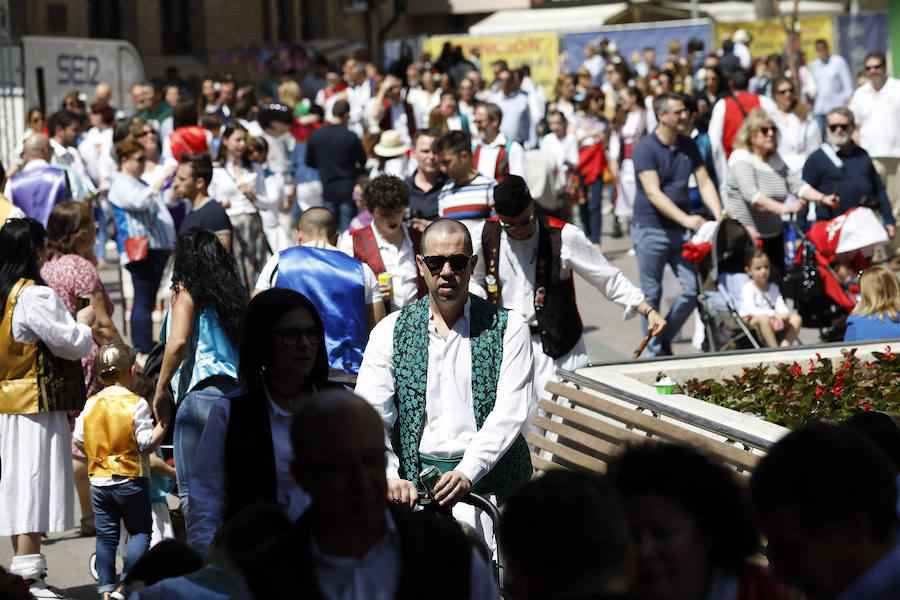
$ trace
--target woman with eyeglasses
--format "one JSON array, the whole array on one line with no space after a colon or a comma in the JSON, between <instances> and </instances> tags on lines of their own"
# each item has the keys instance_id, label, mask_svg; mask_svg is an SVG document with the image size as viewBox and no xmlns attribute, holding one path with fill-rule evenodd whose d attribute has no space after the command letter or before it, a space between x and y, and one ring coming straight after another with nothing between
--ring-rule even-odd
<instances>
[{"instance_id":1,"label":"woman with eyeglasses","mask_svg":"<svg viewBox=\"0 0 900 600\"><path fill-rule=\"evenodd\" d=\"M726 212L744 226L755 240L762 240L762 247L771 260L772 266L770 280L779 282L784 271L785 250L781 216L795 214L805 210L808 202L818 202L828 206L838 206L835 195L824 195L805 182L790 169L778 153L778 131L772 118L764 110L757 108L752 111L743 122L737 134L728 164L724 207ZM785 201L792 195L798 199L790 203Z\"/></svg>"},{"instance_id":2,"label":"woman with eyeglasses","mask_svg":"<svg viewBox=\"0 0 900 600\"><path fill-rule=\"evenodd\" d=\"M164 318L159 337L166 344L153 401L154 406L167 400L167 389L170 385L178 408L175 418L174 437L174 455L180 495L186 513L189 502L188 492L194 454L212 405L234 387L237 377L237 346L240 321L248 301L247 289L238 275L232 255L221 243L215 233L205 229L193 228L178 238L174 253L170 306Z\"/></svg>"},{"instance_id":3,"label":"woman with eyeglasses","mask_svg":"<svg viewBox=\"0 0 900 600\"><path fill-rule=\"evenodd\" d=\"M290 425L292 417L308 397L334 385L328 382L328 364L323 325L315 307L303 294L284 288L274 288L260 293L249 302L241 327L238 350L241 393L233 394L215 404L211 411L197 450L191 480L191 505L186 517L188 544L201 553L207 551L219 524L254 502L267 501L279 504L293 521L306 509L310 498L293 478L290 471L291 460Z\"/></svg>"},{"instance_id":4,"label":"woman with eyeglasses","mask_svg":"<svg viewBox=\"0 0 900 600\"><path fill-rule=\"evenodd\" d=\"M772 115L773 122L780 133L778 148L778 154L795 174L800 175L806 160L823 142L818 124L805 103L799 100L796 84L791 78L781 76L774 80L772 87L777 109Z\"/></svg>"},{"instance_id":5,"label":"woman with eyeglasses","mask_svg":"<svg viewBox=\"0 0 900 600\"><path fill-rule=\"evenodd\" d=\"M90 305L94 308L95 320L92 328L93 340L90 354L81 359L87 397L96 393L103 387L94 368L93 362L100 345L115 341L121 341L121 336L111 318L114 309L114 305L104 287L92 259L96 228L90 204L68 201L56 205L49 216L47 230L47 260L40 269L41 276L60 298L71 315L76 315L78 297L88 297ZM87 457L72 444L72 457L76 488L81 506L81 535L92 535L94 530ZM70 413L70 427L74 427L74 419L78 413Z\"/></svg>"},{"instance_id":6,"label":"woman with eyeglasses","mask_svg":"<svg viewBox=\"0 0 900 600\"><path fill-rule=\"evenodd\" d=\"M129 129L129 136L140 144L144 151L144 158L143 169L139 178L151 186L163 181L163 185L172 173L171 165L167 167L160 158L159 136L155 127L150 123L141 119L134 119Z\"/></svg>"},{"instance_id":7,"label":"woman with eyeglasses","mask_svg":"<svg viewBox=\"0 0 900 600\"><path fill-rule=\"evenodd\" d=\"M208 190L209 196L223 205L232 223L232 253L235 259L238 271L247 289L252 289L266 261L270 251L265 234L260 210L269 210L277 214L279 201L268 198L265 185L265 178L260 164L250 162L247 148L248 132L234 120L226 126L222 134L221 143Z\"/></svg>"},{"instance_id":8,"label":"woman with eyeglasses","mask_svg":"<svg viewBox=\"0 0 900 600\"><path fill-rule=\"evenodd\" d=\"M125 139L117 144L116 149L119 171L112 181L107 198L114 215L118 233L116 237L120 263L130 273L134 290L130 332L132 344L141 364L154 345L152 333L152 313L165 266L175 242L175 225L160 192L169 176L161 177L151 186L143 180L147 158L146 147L134 139Z\"/></svg>"}]
</instances>

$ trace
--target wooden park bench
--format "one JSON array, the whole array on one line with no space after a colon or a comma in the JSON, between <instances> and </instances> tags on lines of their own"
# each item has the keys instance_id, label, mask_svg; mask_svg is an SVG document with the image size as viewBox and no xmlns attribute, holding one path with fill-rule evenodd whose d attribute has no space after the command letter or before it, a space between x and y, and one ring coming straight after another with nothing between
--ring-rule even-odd
<instances>
[{"instance_id":1,"label":"wooden park bench","mask_svg":"<svg viewBox=\"0 0 900 600\"><path fill-rule=\"evenodd\" d=\"M546 415L536 415L533 425L544 431L544 436L531 431L525 438L533 448L532 461L536 471L563 468L605 473L608 462L628 445L641 443L650 438L689 445L722 461L739 472L750 473L760 459L760 451L767 451L772 442L724 427L720 424L634 394L606 386L600 382L582 377L570 372L559 371L567 383L551 382L545 387L551 398L541 398L539 407Z\"/></svg>"}]
</instances>

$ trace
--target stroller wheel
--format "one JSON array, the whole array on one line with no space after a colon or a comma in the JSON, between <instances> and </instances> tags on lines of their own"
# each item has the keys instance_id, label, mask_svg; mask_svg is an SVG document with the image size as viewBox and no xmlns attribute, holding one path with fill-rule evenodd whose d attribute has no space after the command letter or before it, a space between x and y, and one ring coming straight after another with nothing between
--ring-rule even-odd
<instances>
[{"instance_id":1,"label":"stroller wheel","mask_svg":"<svg viewBox=\"0 0 900 600\"><path fill-rule=\"evenodd\" d=\"M95 581L99 581L99 577L96 566L96 553L91 553L89 560L89 571L91 575Z\"/></svg>"}]
</instances>

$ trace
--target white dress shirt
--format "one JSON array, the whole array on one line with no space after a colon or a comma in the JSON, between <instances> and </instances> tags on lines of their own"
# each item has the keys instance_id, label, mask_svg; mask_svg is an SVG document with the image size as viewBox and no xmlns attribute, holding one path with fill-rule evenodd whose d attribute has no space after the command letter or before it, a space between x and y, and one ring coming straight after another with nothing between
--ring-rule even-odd
<instances>
[{"instance_id":1,"label":"white dress shirt","mask_svg":"<svg viewBox=\"0 0 900 600\"><path fill-rule=\"evenodd\" d=\"M351 87L347 87L344 91L350 108L348 128L355 133L358 137L362 138L365 132L365 109L372 95L372 90L370 81L368 79L360 85Z\"/></svg>"},{"instance_id":2,"label":"white dress shirt","mask_svg":"<svg viewBox=\"0 0 900 600\"><path fill-rule=\"evenodd\" d=\"M508 139L503 133L499 133L492 142L488 143L478 137L477 144L479 151L478 163L475 167L477 171L487 177L492 178L496 175L497 162L501 148L506 149ZM528 180L527 173L527 163L523 146L514 140L509 148L506 159L510 174L522 177L527 184Z\"/></svg>"},{"instance_id":3,"label":"white dress shirt","mask_svg":"<svg viewBox=\"0 0 900 600\"><path fill-rule=\"evenodd\" d=\"M230 418L231 399L223 398L216 403L211 410L197 449L190 485L190 509L187 514L188 544L203 555L209 549L214 535L224 516L226 503L225 492L226 485L225 448L228 425ZM296 520L310 503L310 498L293 477L290 471L290 463L293 457L290 439L290 428L293 415L283 410L274 403L266 390L267 409L275 458L276 492L277 504L283 508L291 521Z\"/></svg>"},{"instance_id":4,"label":"white dress shirt","mask_svg":"<svg viewBox=\"0 0 900 600\"><path fill-rule=\"evenodd\" d=\"M267 195L263 173L258 163L252 163L251 167L242 167L240 179L235 176L234 165L232 161L228 161L223 167L216 166L213 170L213 176L208 189L208 195L224 206L229 217L259 212L263 223L263 227L273 227L278 225L277 217L278 199L270 201ZM240 189L239 184L248 184L256 197L255 205Z\"/></svg>"},{"instance_id":5,"label":"white dress shirt","mask_svg":"<svg viewBox=\"0 0 900 600\"><path fill-rule=\"evenodd\" d=\"M551 132L547 134L541 139L540 150L548 154L554 158L558 169L565 170L570 167L577 166L579 161L579 151L576 137L572 133L567 134L561 139Z\"/></svg>"},{"instance_id":6,"label":"white dress shirt","mask_svg":"<svg viewBox=\"0 0 900 600\"><path fill-rule=\"evenodd\" d=\"M827 63L818 58L813 61L810 66L816 86L816 93L813 110L817 114L825 114L834 107L843 107L853 92L854 88L850 71L846 62L842 56L832 54L828 56Z\"/></svg>"},{"instance_id":7,"label":"white dress shirt","mask_svg":"<svg viewBox=\"0 0 900 600\"><path fill-rule=\"evenodd\" d=\"M456 322L445 340L436 330L433 320L429 320L425 421L420 440L419 450L421 454L444 458L463 457L456 469L468 477L473 485L492 469L510 447L522 429L534 400L532 386L533 364L529 331L522 316L510 310L503 340L503 348L495 404L480 430L476 429L472 391L472 368L469 326L471 300L466 302L463 315ZM371 332L360 369L355 393L366 399L382 417L386 430L392 428L397 418L394 394L393 333L399 312L394 312L381 321ZM390 449L386 477L398 478L399 461Z\"/></svg>"},{"instance_id":8,"label":"white dress shirt","mask_svg":"<svg viewBox=\"0 0 900 600\"><path fill-rule=\"evenodd\" d=\"M51 162L55 164L65 165L69 166L74 174L75 181L70 181L72 200L85 202L96 189L88 174L81 156L76 147L64 147L51 137L50 142L52 154Z\"/></svg>"},{"instance_id":9,"label":"white dress shirt","mask_svg":"<svg viewBox=\"0 0 900 600\"><path fill-rule=\"evenodd\" d=\"M514 139L531 149L537 147L537 139L535 125L532 121L530 107L527 94L520 92L514 92L508 96L499 91L489 96L489 101L499 106L502 112L500 127L501 132L508 138Z\"/></svg>"},{"instance_id":10,"label":"white dress shirt","mask_svg":"<svg viewBox=\"0 0 900 600\"><path fill-rule=\"evenodd\" d=\"M817 123L811 114L802 122L795 113L783 113L777 111L771 115L775 125L778 129L778 144L777 151L787 165L796 175L800 176L803 166L810 154L819 148L822 142L821 133Z\"/></svg>"},{"instance_id":11,"label":"white dress shirt","mask_svg":"<svg viewBox=\"0 0 900 600\"><path fill-rule=\"evenodd\" d=\"M323 596L329 600L390 600L394 598L400 574L402 545L395 523L389 512L385 511L387 522L387 529L384 536L365 554L359 558L330 555L321 550L314 537L310 536L311 551L316 579ZM473 600L495 600L500 596L496 584L483 559L473 546L469 578L469 597Z\"/></svg>"},{"instance_id":12,"label":"white dress shirt","mask_svg":"<svg viewBox=\"0 0 900 600\"><path fill-rule=\"evenodd\" d=\"M55 356L67 360L78 360L90 353L92 338L91 328L84 324L76 323L60 298L52 288L42 285L31 285L22 290L18 297L13 311L11 327L13 340L22 343L31 343L44 342Z\"/></svg>"},{"instance_id":13,"label":"white dress shirt","mask_svg":"<svg viewBox=\"0 0 900 600\"><path fill-rule=\"evenodd\" d=\"M612 266L580 229L567 223L561 230L560 275L561 280L571 279L573 270L610 300L624 307L623 320L635 315L633 311L644 299L644 293L626 277L619 268ZM530 327L538 324L534 304L534 295L537 266L538 236L536 227L534 234L525 240L516 240L501 231L498 274L503 306L521 314ZM486 262L481 242L480 230L473 238L476 252L479 256L472 277L473 281L483 288L486 271Z\"/></svg>"},{"instance_id":14,"label":"white dress shirt","mask_svg":"<svg viewBox=\"0 0 900 600\"><path fill-rule=\"evenodd\" d=\"M118 169L116 162L113 156L113 128L109 127L101 132L97 127L92 127L85 134L82 141L78 146L78 150L88 174L95 186L102 189L106 188Z\"/></svg>"},{"instance_id":15,"label":"white dress shirt","mask_svg":"<svg viewBox=\"0 0 900 600\"><path fill-rule=\"evenodd\" d=\"M855 91L850 101L849 107L853 112L859 128L859 145L868 152L872 158L900 158L900 80L889 77L880 90L876 91L869 81Z\"/></svg>"},{"instance_id":16,"label":"white dress shirt","mask_svg":"<svg viewBox=\"0 0 900 600\"><path fill-rule=\"evenodd\" d=\"M391 312L398 310L416 301L418 293L417 278L418 270L416 265L414 248L405 225L401 225L403 232L403 239L400 248L383 239L373 224L372 229L374 237L387 273L392 275L392 285ZM349 256L353 256L353 237L348 233L344 233L339 243L339 249Z\"/></svg>"}]
</instances>

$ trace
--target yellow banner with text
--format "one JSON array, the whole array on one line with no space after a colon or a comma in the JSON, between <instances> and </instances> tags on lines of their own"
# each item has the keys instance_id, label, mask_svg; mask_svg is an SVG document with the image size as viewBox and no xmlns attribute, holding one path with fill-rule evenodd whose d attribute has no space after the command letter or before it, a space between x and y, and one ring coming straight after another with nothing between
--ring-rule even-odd
<instances>
[{"instance_id":1,"label":"yellow banner with text","mask_svg":"<svg viewBox=\"0 0 900 600\"><path fill-rule=\"evenodd\" d=\"M738 29L742 29L752 36L752 40L748 45L754 58L763 55L780 54L784 52L784 46L786 39L786 34L780 21L775 20L741 23L716 23L716 30L717 40L721 40L724 34L733 35ZM800 28L799 38L801 49L805 52L807 64L816 58L814 44L816 39L824 39L829 43L829 47L834 51L832 23L831 17L823 17L802 18L798 20Z\"/></svg>"},{"instance_id":2,"label":"yellow banner with text","mask_svg":"<svg viewBox=\"0 0 900 600\"><path fill-rule=\"evenodd\" d=\"M527 34L498 36L434 36L424 39L423 50L430 54L432 62L440 56L444 42L448 42L454 47L460 45L466 57L471 56L471 49L477 47L480 51L480 59L482 67L482 75L487 86L494 80L491 64L497 60L505 60L510 68L517 68L523 65L529 65L531 72L531 76L537 85L543 85L548 96L552 97L558 71L559 45L559 35L555 32L541 32Z\"/></svg>"}]
</instances>

